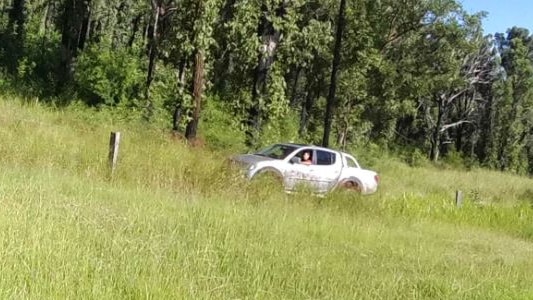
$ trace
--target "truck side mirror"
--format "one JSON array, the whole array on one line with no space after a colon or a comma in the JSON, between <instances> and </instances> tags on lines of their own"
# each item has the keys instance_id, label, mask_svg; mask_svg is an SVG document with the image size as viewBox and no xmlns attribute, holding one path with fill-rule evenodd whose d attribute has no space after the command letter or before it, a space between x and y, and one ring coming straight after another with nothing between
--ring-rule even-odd
<instances>
[{"instance_id":1,"label":"truck side mirror","mask_svg":"<svg viewBox=\"0 0 533 300\"><path fill-rule=\"evenodd\" d=\"M291 158L290 161L291 164L299 164L301 163L301 159L299 157L295 156Z\"/></svg>"}]
</instances>

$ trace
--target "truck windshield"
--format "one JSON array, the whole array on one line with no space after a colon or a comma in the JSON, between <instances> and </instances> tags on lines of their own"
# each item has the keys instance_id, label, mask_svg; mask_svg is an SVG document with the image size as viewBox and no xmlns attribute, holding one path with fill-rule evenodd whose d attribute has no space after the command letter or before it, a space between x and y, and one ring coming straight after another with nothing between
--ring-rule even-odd
<instances>
[{"instance_id":1,"label":"truck windshield","mask_svg":"<svg viewBox=\"0 0 533 300\"><path fill-rule=\"evenodd\" d=\"M254 154L256 155L268 157L281 160L285 159L288 155L297 149L296 147L288 145L280 144L275 144L256 153Z\"/></svg>"}]
</instances>

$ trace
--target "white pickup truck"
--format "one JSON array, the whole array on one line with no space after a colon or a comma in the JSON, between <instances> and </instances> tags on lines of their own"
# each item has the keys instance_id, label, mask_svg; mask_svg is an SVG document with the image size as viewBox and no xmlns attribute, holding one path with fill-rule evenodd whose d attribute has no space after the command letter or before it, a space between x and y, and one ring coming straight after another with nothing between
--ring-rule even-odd
<instances>
[{"instance_id":1,"label":"white pickup truck","mask_svg":"<svg viewBox=\"0 0 533 300\"><path fill-rule=\"evenodd\" d=\"M376 193L379 182L379 175L374 171L362 169L354 157L346 153L326 148L310 145L286 143L272 145L256 153L239 155L232 158L233 162L237 163L245 169L247 178L251 179L264 174L270 174L282 180L285 190L293 191L300 185L306 185L320 193L326 193L337 188L343 188L353 190L365 194Z\"/></svg>"}]
</instances>

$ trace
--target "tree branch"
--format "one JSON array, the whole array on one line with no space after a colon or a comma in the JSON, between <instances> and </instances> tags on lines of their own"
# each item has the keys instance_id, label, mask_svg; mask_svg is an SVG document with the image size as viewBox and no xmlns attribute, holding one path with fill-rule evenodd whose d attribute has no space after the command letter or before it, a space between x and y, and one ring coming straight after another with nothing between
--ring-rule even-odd
<instances>
[{"instance_id":1,"label":"tree branch","mask_svg":"<svg viewBox=\"0 0 533 300\"><path fill-rule=\"evenodd\" d=\"M460 90L456 93L448 97L446 97L445 102L446 105L450 104L452 102L458 97L462 95L469 90L470 87L469 86Z\"/></svg>"},{"instance_id":2,"label":"tree branch","mask_svg":"<svg viewBox=\"0 0 533 300\"><path fill-rule=\"evenodd\" d=\"M466 120L462 120L454 123L443 125L441 129L439 130L441 134L442 133L451 128L457 127L458 126L462 124L468 123L470 124L473 122L471 121Z\"/></svg>"},{"instance_id":3,"label":"tree branch","mask_svg":"<svg viewBox=\"0 0 533 300\"><path fill-rule=\"evenodd\" d=\"M427 26L429 25L427 24L416 24L394 35L389 35L388 39L385 41L381 47L381 52L382 52L386 49L388 45L396 41L411 32L418 30Z\"/></svg>"},{"instance_id":4,"label":"tree branch","mask_svg":"<svg viewBox=\"0 0 533 300\"><path fill-rule=\"evenodd\" d=\"M161 17L161 20L163 20L169 17L175 12L176 12L178 8L176 7L170 7L172 8L168 8Z\"/></svg>"},{"instance_id":5,"label":"tree branch","mask_svg":"<svg viewBox=\"0 0 533 300\"><path fill-rule=\"evenodd\" d=\"M151 6L153 10L154 10L159 7L159 5L156 0L151 0Z\"/></svg>"}]
</instances>

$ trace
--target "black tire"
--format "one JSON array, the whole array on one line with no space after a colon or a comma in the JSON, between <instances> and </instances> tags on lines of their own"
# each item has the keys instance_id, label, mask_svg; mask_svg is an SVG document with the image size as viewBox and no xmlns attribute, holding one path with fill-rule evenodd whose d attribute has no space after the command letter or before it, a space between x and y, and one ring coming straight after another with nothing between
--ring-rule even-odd
<instances>
[{"instance_id":1,"label":"black tire","mask_svg":"<svg viewBox=\"0 0 533 300\"><path fill-rule=\"evenodd\" d=\"M257 181L263 181L266 183L281 184L283 183L283 179L282 175L278 172L274 170L268 169L264 169L266 170L261 170L256 173L253 177L252 180Z\"/></svg>"},{"instance_id":2,"label":"black tire","mask_svg":"<svg viewBox=\"0 0 533 300\"><path fill-rule=\"evenodd\" d=\"M362 188L361 184L357 181L352 179L348 179L340 183L339 188L344 191L355 192L360 194L362 192Z\"/></svg>"}]
</instances>

